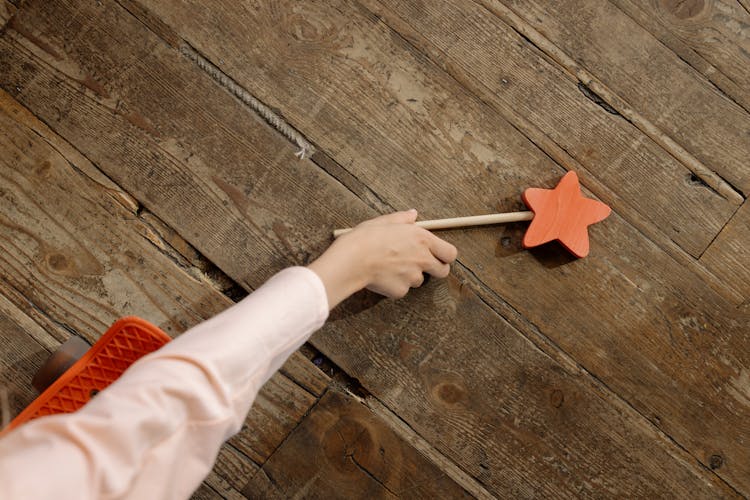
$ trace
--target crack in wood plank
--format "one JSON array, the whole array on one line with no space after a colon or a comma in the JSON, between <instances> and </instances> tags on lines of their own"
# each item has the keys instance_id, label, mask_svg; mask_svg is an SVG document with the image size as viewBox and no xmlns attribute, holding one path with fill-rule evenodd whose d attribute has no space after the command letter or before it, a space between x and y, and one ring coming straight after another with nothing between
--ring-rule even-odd
<instances>
[{"instance_id":1,"label":"crack in wood plank","mask_svg":"<svg viewBox=\"0 0 750 500\"><path fill-rule=\"evenodd\" d=\"M65 142L4 92L0 90L0 116L4 124L0 138L20 148L13 167L0 169L2 176L13 174L14 179L31 179L45 186L45 194L38 203L16 196L10 197L10 192L23 193L27 186L15 181L4 183L2 188L4 205L10 199L24 217L15 224L27 224L23 234L43 233L39 239L60 237L55 226L63 220L69 220L80 229L77 235L98 258L111 258L107 265L100 265L84 278L82 287L67 287L66 292L109 296L108 291L97 287L86 288L86 280L94 274L118 271L117 259L121 252L135 257L136 253L145 259L131 269L139 278L140 291L155 304L164 297L153 297L160 293L147 291L144 282L159 282L159 276L178 275L184 279L175 286L166 286L174 302L182 302L181 294L192 295L194 310L217 313L233 302L205 280L199 280L201 293L195 293L196 287L181 271L180 265L172 266L156 257L178 251L163 245L141 245L136 236L147 222L153 226L156 219L134 202L122 203L123 196L111 197L111 192L119 188L102 173L97 172L93 163L88 164L84 155ZM118 313L98 303L99 309L91 314L96 317L106 316L95 324L83 325L83 332L76 331L50 310L50 297L42 297L46 305L40 305L10 281L3 278L0 282L0 300L7 299L26 314L32 312L34 324L43 324L59 343L74 333L93 342L102 331L96 327L107 323L106 315ZM285 387L297 387L301 389L286 392L281 403L266 403L268 407L285 408L304 391L304 400L315 400L314 390L321 385L319 379L302 382L290 378ZM287 373L299 376L307 370L319 378L318 369L296 352L284 366ZM3 260L14 250L12 234L8 233L0 260L3 264L3 276L9 276L14 265ZM43 204L53 204L60 199L60 192L75 192L76 196L61 196L72 201L65 206L71 211L47 211ZM285 381L287 377L276 374L262 389L256 401L261 404L273 386ZM106 226L105 236L91 236L97 231L86 224L109 217L113 217ZM27 214L36 210L49 215L54 224L41 223ZM42 294L55 294L53 288L66 286L61 282L52 284L48 291L36 290ZM49 350L57 345L41 342L31 329L29 335ZM75 208L88 215L85 224L76 214ZM139 293L122 293L127 300L134 300ZM29 285L32 290L46 280L41 278ZM148 317L147 311L135 309L134 313ZM22 140L11 142L15 134L21 134ZM108 240L111 245L97 243L97 239ZM76 283L77 276L71 276L68 283ZM61 259L58 267L64 266L68 259ZM192 321L196 317L192 312L187 315ZM267 425L262 418L254 423ZM35 222L44 228L32 228ZM133 213L144 218L132 218Z\"/></svg>"},{"instance_id":2,"label":"crack in wood plank","mask_svg":"<svg viewBox=\"0 0 750 500\"><path fill-rule=\"evenodd\" d=\"M519 311L483 282L474 271L459 263L459 269L454 269L457 275L462 276L481 299L499 315L524 334L531 344L540 351L575 375L584 374L590 378L587 382L622 411L631 411L639 415L662 440L671 443L678 451L673 455L688 466L693 463L697 464L707 472L713 474L715 468L705 463L671 435L662 429L660 419L654 416L650 416L638 408L611 388L607 383L576 360L557 343L534 324L522 315ZM719 476L717 476L724 484L738 495L743 496L734 486Z\"/></svg>"},{"instance_id":3,"label":"crack in wood plank","mask_svg":"<svg viewBox=\"0 0 750 500\"><path fill-rule=\"evenodd\" d=\"M718 278L706 267L697 261L697 258L685 251L680 244L644 217L637 208L626 202L609 187L598 179L588 168L583 165L563 146L546 134L530 121L510 107L503 107L503 111L510 124L520 133L532 142L542 152L566 171L576 171L585 175L584 184L591 192L611 206L629 222L637 231L664 251L677 262L693 271L716 291L734 303L742 301L743 296L732 283ZM433 59L430 54L423 51L424 47L413 39L403 35L398 27L393 26L383 17L373 13L383 25L415 51L421 54L436 67L440 68L457 83L478 100L486 105L491 106L475 86L451 70L449 66Z\"/></svg>"},{"instance_id":4,"label":"crack in wood plank","mask_svg":"<svg viewBox=\"0 0 750 500\"><path fill-rule=\"evenodd\" d=\"M638 414L646 421L650 423L654 431L677 447L684 454L689 456L711 474L712 469L704 464L677 441L662 430L659 425L614 391L598 377L577 362L555 342L541 332L538 327L525 318L484 283L481 279L458 260L455 265L460 266L463 273L469 275L469 281L474 283L472 287L487 304L491 308L523 333L534 345L561 365L574 366L576 371L584 373L591 378L601 391L618 401L621 405ZM385 200L348 170L319 149L312 159L320 168L358 197L372 207L382 212L395 210ZM611 113L618 114L614 108L607 109L608 104L585 86L587 92L582 89L584 94ZM471 476L462 470L459 478L453 477L462 484L468 479L475 485L480 484ZM370 396L381 408L394 414L389 408L374 396ZM688 256L689 262L706 274L713 277L703 266L695 266L695 260ZM511 316L503 313L505 307L498 307L499 302L514 311L515 315ZM420 434L396 415L415 435L421 438ZM542 349L534 338L541 338L547 349ZM432 448L434 452L452 464L450 460ZM482 488L477 497L489 494ZM375 205L370 201L373 197L378 201ZM493 301L485 301L488 295L492 297ZM520 322L517 318L524 318L524 323ZM523 325L531 325L531 330ZM550 347L555 355L550 354ZM722 479L727 486L732 486ZM597 103L597 98L602 101ZM574 160L565 152L572 161Z\"/></svg>"},{"instance_id":5,"label":"crack in wood plank","mask_svg":"<svg viewBox=\"0 0 750 500\"><path fill-rule=\"evenodd\" d=\"M705 165L668 135L634 108L566 53L538 31L511 9L498 0L474 0L517 32L531 41L536 47L554 60L557 64L579 80L587 88L592 91L617 112L655 142L725 199L737 205L744 203L745 196L741 189L731 184Z\"/></svg>"},{"instance_id":6,"label":"crack in wood plank","mask_svg":"<svg viewBox=\"0 0 750 500\"><path fill-rule=\"evenodd\" d=\"M708 269L696 262L695 258L686 253L676 241L670 237L663 237L661 232L648 222L627 204L621 202L619 196L589 173L587 181L595 194L624 215L641 233L659 246L679 262L703 276L712 287L735 302L741 299L729 283L716 279ZM395 210L349 170L336 162L327 154L319 150L312 154L312 160L369 205L381 213ZM153 30L155 16L139 4L137 10L125 8L157 36L163 37L162 32L168 29L171 35L164 41L181 50L193 62L203 59L212 72L220 74L225 87L232 94L231 88L236 88L243 92L247 93L245 89L198 52L185 40L158 19L159 30ZM512 125L555 161L568 170L589 171L559 145L524 118L509 110L513 115ZM430 60L430 55L421 51L419 47L374 12L367 10L367 6L361 5L366 12L375 17L412 48ZM609 112L618 112L579 79L579 87L585 95ZM462 80L456 80L456 76L447 67L442 69L479 100L490 106L484 99ZM311 144L311 140L286 122L284 124L296 132L303 143ZM726 196L715 189L703 178L696 175L704 185L721 195ZM248 93L250 97L265 109L271 109L256 97ZM531 44L537 45L522 32L515 30ZM554 152L554 148L563 149L564 158ZM298 145L294 138L282 133L285 138ZM598 102L591 94L598 97ZM121 5L123 0L117 0ZM552 55L547 55L553 60Z\"/></svg>"},{"instance_id":7,"label":"crack in wood plank","mask_svg":"<svg viewBox=\"0 0 750 500\"><path fill-rule=\"evenodd\" d=\"M644 8L643 3L635 2L628 0L610 0L618 9L648 31L685 63L701 74L723 95L746 111L750 112L750 96L740 83L736 82L730 75L707 60L710 54L702 54L693 46L689 42L678 36L674 32L663 26L662 20L653 12L647 12ZM656 4L652 3L652 7L656 8ZM731 2L735 0L727 0Z\"/></svg>"},{"instance_id":8,"label":"crack in wood plank","mask_svg":"<svg viewBox=\"0 0 750 500\"><path fill-rule=\"evenodd\" d=\"M145 226L141 235L163 254L197 280L211 284L215 289L235 302L245 297L248 293L209 260L186 241L172 228L154 214L143 207L137 199L129 193L81 151L70 143L60 139L43 119L36 117L24 108L15 107L15 117L18 122L23 124L65 159L70 167L81 175L86 177L107 193L112 199L141 220ZM8 103L13 99L1 90L0 101Z\"/></svg>"},{"instance_id":9,"label":"crack in wood plank","mask_svg":"<svg viewBox=\"0 0 750 500\"><path fill-rule=\"evenodd\" d=\"M704 464L671 436L664 432L659 425L614 391L598 377L577 362L565 351L551 339L542 333L538 327L525 318L491 289L473 272L458 260L456 264L473 284L472 289L499 315L508 321L521 332L537 348L562 366L575 367L575 372L584 373L592 379L594 385L598 385L599 390L610 398L617 400L619 405L639 415L652 426L653 430L705 469L709 473L713 473L712 469ZM319 149L312 159L324 171L355 195L379 211L391 211L395 210L385 200L348 170ZM440 463L448 462L459 471L453 478L479 498L493 498L476 479L461 469L430 445L431 452L430 456L440 456ZM417 437L424 440L417 431L397 415L376 397L371 395L367 400L372 406L390 414L392 420L394 416ZM515 312L515 317L502 313L506 308L497 306L500 302ZM546 349L541 348L539 343L533 340L534 336L543 338L542 342ZM687 465L690 461L683 456L679 458ZM536 334L531 334L529 327L523 327L525 322ZM374 205L370 200L376 197L378 203ZM489 301L485 300L489 294L495 300ZM696 266L705 273L708 274L703 266ZM691 264L695 265L695 260L688 257ZM729 487L733 489L731 485L719 477ZM518 320L523 317L524 324ZM315 158L321 158L320 163Z\"/></svg>"},{"instance_id":10,"label":"crack in wood plank","mask_svg":"<svg viewBox=\"0 0 750 500\"><path fill-rule=\"evenodd\" d=\"M438 451L414 428L375 396L363 398L352 395L361 401L390 425L391 429L417 449L421 453L468 492L478 499L488 500L495 498L479 480L470 475L454 462ZM398 493L403 494L404 490Z\"/></svg>"}]
</instances>

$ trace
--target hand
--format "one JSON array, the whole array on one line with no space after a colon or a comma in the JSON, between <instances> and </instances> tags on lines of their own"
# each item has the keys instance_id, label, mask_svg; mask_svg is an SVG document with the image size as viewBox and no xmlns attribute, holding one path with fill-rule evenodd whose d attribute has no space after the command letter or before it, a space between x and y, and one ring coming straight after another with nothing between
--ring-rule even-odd
<instances>
[{"instance_id":1,"label":"hand","mask_svg":"<svg viewBox=\"0 0 750 500\"><path fill-rule=\"evenodd\" d=\"M439 278L445 278L450 272L449 264L455 260L458 252L454 246L415 224L418 213L414 210L385 215L361 223L350 232L339 237L322 256L307 267L319 275L326 288L330 309L350 295L365 287L390 298L400 298L406 295L410 288L421 286L424 272Z\"/></svg>"}]
</instances>

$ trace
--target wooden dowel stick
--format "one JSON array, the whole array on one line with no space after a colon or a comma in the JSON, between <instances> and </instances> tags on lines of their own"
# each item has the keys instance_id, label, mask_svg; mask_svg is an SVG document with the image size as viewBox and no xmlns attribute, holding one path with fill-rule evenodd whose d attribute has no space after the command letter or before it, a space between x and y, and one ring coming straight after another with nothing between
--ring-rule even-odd
<instances>
[{"instance_id":1,"label":"wooden dowel stick","mask_svg":"<svg viewBox=\"0 0 750 500\"><path fill-rule=\"evenodd\" d=\"M416 225L429 230L463 227L494 224L532 220L534 216L533 211L525 211L521 212L515 212L451 218L422 221L417 221ZM336 229L333 234L335 238L352 230L352 228Z\"/></svg>"}]
</instances>

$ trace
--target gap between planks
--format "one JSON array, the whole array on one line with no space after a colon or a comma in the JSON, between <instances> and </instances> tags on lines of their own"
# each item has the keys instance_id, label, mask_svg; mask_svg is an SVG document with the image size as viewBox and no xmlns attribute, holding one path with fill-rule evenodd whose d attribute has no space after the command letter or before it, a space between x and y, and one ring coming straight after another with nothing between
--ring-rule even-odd
<instances>
[{"instance_id":1,"label":"gap between planks","mask_svg":"<svg viewBox=\"0 0 750 500\"><path fill-rule=\"evenodd\" d=\"M480 299L524 336L534 347L554 361L573 373L582 373L589 377L589 383L610 402L614 401L617 407L631 410L645 421L647 426L665 443L678 453L672 456L686 464L696 465L715 476L731 489L736 490L668 434L663 431L650 419L611 389L602 381L577 362L566 352L540 331L538 327L522 316L493 291L488 293L489 288L477 275L457 260L457 265ZM310 159L331 177L376 211L395 210L387 202L353 174L324 152L319 149ZM678 247L674 249L690 266L712 282L718 282L717 278ZM399 420L421 439L420 435L404 422L377 398L372 397L373 401L372 406L390 412L392 418ZM209 73L217 83L222 84L225 79L232 82L232 88L224 88L230 93L236 96L233 87L242 87L222 72L222 78L218 79ZM567 156L567 162L575 165L577 170L586 171L583 167L558 145L554 144ZM637 229L655 244L652 231L644 232L640 226L633 224ZM528 136L527 129L517 129L539 147L537 142ZM550 156L545 148L539 148L557 163L563 165L556 157ZM408 43L397 31L388 26L391 31ZM434 453L451 463L448 459L433 448ZM210 66L221 72L213 63L207 61ZM343 180L332 172L344 175ZM682 260L667 252L678 262ZM468 474L453 464L464 475ZM508 310L513 310L513 314L508 314ZM281 130L280 133L289 139ZM609 190L601 186L601 190Z\"/></svg>"},{"instance_id":2,"label":"gap between planks","mask_svg":"<svg viewBox=\"0 0 750 500\"><path fill-rule=\"evenodd\" d=\"M330 366L336 374L331 377L331 383L317 396L315 403L307 409L303 418L299 420L285 437L268 456L268 461L289 440L294 432L315 409L325 394L330 390L343 392L365 405L392 430L431 462L448 477L475 497L481 499L490 499L495 498L481 483L458 465L439 451L415 429L401 418L398 414L360 384L358 380L350 376L344 369L322 353L318 352L324 359L324 365ZM244 493L253 483L252 476L243 490ZM318 369L324 370L321 365ZM261 468L265 464L259 464Z\"/></svg>"},{"instance_id":3,"label":"gap between planks","mask_svg":"<svg viewBox=\"0 0 750 500\"><path fill-rule=\"evenodd\" d=\"M680 461L688 467L695 466L713 475L739 496L742 494L731 484L712 470L678 441L660 428L657 422L635 407L609 387L607 383L579 363L555 342L492 289L483 283L473 271L467 267L461 265L457 274L467 281L470 287L483 302L517 330L523 333L527 341L535 348L567 370L570 374L578 375L583 374L591 388L610 404L622 412L630 410L643 419L648 427L664 445L666 449L675 451L672 455L676 460Z\"/></svg>"},{"instance_id":4,"label":"gap between planks","mask_svg":"<svg viewBox=\"0 0 750 500\"><path fill-rule=\"evenodd\" d=\"M133 196L112 179L81 151L58 135L48 124L21 105L16 103L20 110L16 119L63 157L71 168L96 184L109 194L110 198L142 221L147 230L143 237L178 267L205 285L210 286L233 302L237 299L228 295L220 283L228 282L238 289L240 285L225 274L211 261L180 236L178 232L147 209ZM431 445L420 435L377 398L367 394L367 405L397 433L454 481L477 498L494 498L479 482ZM226 478L212 471L201 486L224 498L238 498L239 492L227 482ZM18 290L11 287L14 296L31 305L53 329L66 331L71 335L83 336L69 326L58 321L37 306ZM315 402L295 424L271 453L269 457L288 440L290 436L319 402L321 397L329 390L327 386L321 394L313 393L310 388L303 386L294 377L288 377L292 382L315 398ZM348 379L353 380L343 369L328 359L327 362ZM345 386L338 387L361 401L365 401ZM218 279L208 276L207 266L220 275ZM286 139L299 145L297 141L274 126ZM249 462L259 467L264 466L238 451ZM15 100L0 90L4 99ZM62 332L58 336L50 335L61 343ZM225 497L218 489L228 492L229 496ZM39 325L38 320L29 318L35 325ZM393 425L397 422L402 422L397 428ZM170 238L167 232L174 233ZM314 153L320 159L320 153Z\"/></svg>"},{"instance_id":5,"label":"gap between planks","mask_svg":"<svg viewBox=\"0 0 750 500\"><path fill-rule=\"evenodd\" d=\"M493 291L489 292L486 284L474 273L459 261L455 263L479 298L527 339L532 346L555 362L565 367L569 372L581 374L589 377L588 381L603 397L623 410L629 409L645 421L645 425L672 449L672 456L688 466L697 466L717 477L730 488L734 489L673 438L660 429L656 424L610 388L602 381L578 363L566 352L540 331L538 327L523 317ZM314 163L336 181L372 208L381 212L385 209L391 211L395 210L353 174L322 151L318 149L311 159ZM392 427L403 433L406 426L413 434L415 439L419 439L431 449L430 459L435 462L434 456L439 458L441 464L445 461L451 464L456 476L449 476L474 494L478 495L465 484L466 478L472 482L477 482L458 466L436 450L411 427L374 396L370 396L364 401L372 408L382 412L388 412ZM331 172L345 173L345 181ZM697 267L714 279L701 265ZM694 265L696 260L688 257ZM234 90L225 89L234 95ZM580 165L578 170L585 170ZM511 309L514 314L507 314ZM233 81L234 86L240 85ZM373 203L373 197L378 203Z\"/></svg>"},{"instance_id":6,"label":"gap between planks","mask_svg":"<svg viewBox=\"0 0 750 500\"><path fill-rule=\"evenodd\" d=\"M145 230L142 236L164 255L193 278L210 285L234 302L245 296L235 292L240 286L230 278L217 266L180 236L179 233L146 208L131 194L119 185L81 151L70 143L58 136L46 122L18 103L3 91L0 99L12 101L18 111L14 119L25 126L64 158L70 167L102 188L113 200L135 216L144 224Z\"/></svg>"},{"instance_id":7,"label":"gap between planks","mask_svg":"<svg viewBox=\"0 0 750 500\"><path fill-rule=\"evenodd\" d=\"M670 436L661 431L653 422L642 414L579 364L547 337L534 325L524 318L528 326L523 326L517 317L520 313L509 314L497 305L498 300L508 308L511 307L493 292L495 300L487 302L486 284L458 260L460 268L471 276L472 288L495 312L511 324L538 349L559 364L581 371L592 377L600 390L610 395L645 419L656 432L677 446L699 464L699 460L691 455ZM173 39L180 45L175 46L148 23L139 17L139 21L197 65L201 70L205 71L223 88L249 107L290 142L300 145L297 139L284 132L290 129L301 135L295 128L284 122L282 129L266 119L257 109L246 102L249 97L265 109L269 108L211 62L192 48L188 43L175 34ZM369 206L379 212L395 210L353 174L318 148L312 156L311 160L331 177ZM681 264L688 264L692 270L711 283L717 283L718 279L705 268L684 252L670 239L663 237L655 241L656 231L651 230L651 226L639 220L640 224L631 224L659 247L665 249L674 260ZM564 167L570 166L580 171L587 171L563 149L553 141L555 150L551 155L549 141L541 147L539 139L540 135L549 140L540 130L535 133L531 130L532 125L526 127L515 127L554 161ZM431 59L380 17L373 13L386 27L420 53ZM592 175L588 177L600 188L595 191L601 192L610 191L598 183ZM544 347L533 341L531 337L543 338ZM727 185L731 192L738 196L737 201L745 200ZM312 144L307 138L302 135L302 143ZM526 38L528 36L511 25L513 29ZM485 102L470 89L466 89L474 96ZM726 295L726 290L720 287L719 291ZM733 295L734 302L738 302L738 296ZM137 16L130 10L126 8L131 15ZM277 121L282 119L275 114Z\"/></svg>"},{"instance_id":8,"label":"gap between planks","mask_svg":"<svg viewBox=\"0 0 750 500\"><path fill-rule=\"evenodd\" d=\"M220 285L230 283L230 290L239 287L215 265L185 241L172 229L154 215L144 209L140 203L112 180L79 150L56 133L44 122L6 93L0 89L0 112L7 112L7 108L13 108L13 119L59 155L73 172L89 180L106 194L113 202L138 218L144 231L136 231L134 235L139 234L178 268L204 286L225 297L230 305L238 299L227 294L227 288ZM0 302L7 300L28 320L26 329L29 333L29 337L50 353L70 336L77 336L91 342L91 339L66 323L59 321L10 283L3 280L0 284ZM320 397L312 389L286 373L286 364L280 371L293 383L316 399ZM215 470L208 477L227 482ZM249 464L258 465L253 459L238 451ZM167 231L174 233L171 238L167 235ZM242 290L244 296L248 293ZM296 353L292 356L302 356Z\"/></svg>"},{"instance_id":9,"label":"gap between planks","mask_svg":"<svg viewBox=\"0 0 750 500\"><path fill-rule=\"evenodd\" d=\"M557 63L561 67L598 96L627 120L693 173L718 194L727 200L737 205L741 205L745 198L744 193L707 167L649 120L632 108L625 100L612 91L592 74L577 63L568 55L509 8L497 0L473 0L480 5L534 45L539 50Z\"/></svg>"},{"instance_id":10,"label":"gap between planks","mask_svg":"<svg viewBox=\"0 0 750 500\"><path fill-rule=\"evenodd\" d=\"M178 41L180 52L208 74L221 86L248 106L290 141L298 145L302 149L296 155L303 159L307 153L315 163L376 210L382 213L384 208L392 210L378 194L369 189L353 191L350 183L332 174L332 171L344 173L346 177L353 177L359 186L365 185L325 153L316 149L308 139L230 77L175 34L174 39ZM608 200L619 212L628 217L628 221L648 239L667 252L670 256L681 264L686 265L712 285L713 288L735 304L743 299L731 285L721 281L670 238L663 236L633 210L611 200L617 199L616 195L589 173L587 181L595 185L592 190L599 198ZM568 170L574 170L588 173L588 170L579 163L565 150L533 125L509 109L514 116L514 122L509 123L554 161ZM695 169L687 168L695 174L710 188L722 196L741 205L744 199L729 186L722 178L710 171L695 158L690 156L697 164ZM371 12L391 31L414 49L429 59L429 55L423 53L382 18ZM724 183L729 195L722 193L721 186L713 187L710 182L696 172L701 170L712 174L717 183ZM483 99L451 74L445 71L472 95L489 106ZM148 23L140 21L158 36L161 30L155 32ZM524 38L529 39L525 34L511 25ZM588 89L588 85L579 80ZM679 157L675 156L678 161L682 161ZM365 192L367 199L362 197Z\"/></svg>"},{"instance_id":11,"label":"gap between planks","mask_svg":"<svg viewBox=\"0 0 750 500\"><path fill-rule=\"evenodd\" d=\"M601 182L563 147L528 120L509 107L502 107L502 111L509 124L530 141L543 153L566 171L572 170L584 174L583 184L596 196L607 203L633 227L649 241L665 252L675 261L693 272L724 298L734 304L742 303L744 296L735 286L720 279L670 237L653 224L640 215L637 210L621 200L611 189ZM399 31L397 26L393 26L376 12L370 10L368 6L360 4L392 33L412 50L421 55L437 69L443 72L475 98L490 108L496 107L485 100L479 91L450 70L448 66L441 64L420 48L415 40L403 36ZM740 197L735 213L745 200ZM542 51L544 58L549 60L549 56ZM528 40L522 32L518 34Z\"/></svg>"},{"instance_id":12,"label":"gap between planks","mask_svg":"<svg viewBox=\"0 0 750 500\"><path fill-rule=\"evenodd\" d=\"M716 241L727 227L732 223L733 223L744 206L745 204L738 206L732 215L724 224L721 228L715 235L698 258L699 261L712 247ZM747 201L744 203L748 203Z\"/></svg>"},{"instance_id":13,"label":"gap between planks","mask_svg":"<svg viewBox=\"0 0 750 500\"><path fill-rule=\"evenodd\" d=\"M671 32L668 28L659 26L659 22L648 12L641 10L641 6L624 0L610 0L615 7L649 33L665 47L673 52L679 59L699 73L719 92L750 114L750 98L742 93L742 88L728 75L705 57L697 50Z\"/></svg>"}]
</instances>

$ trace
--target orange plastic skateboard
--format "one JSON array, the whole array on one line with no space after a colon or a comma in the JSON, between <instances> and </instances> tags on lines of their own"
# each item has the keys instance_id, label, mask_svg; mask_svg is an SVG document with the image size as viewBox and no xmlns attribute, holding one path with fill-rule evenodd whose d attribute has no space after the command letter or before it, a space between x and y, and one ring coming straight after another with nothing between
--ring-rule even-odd
<instances>
[{"instance_id":1,"label":"orange plastic skateboard","mask_svg":"<svg viewBox=\"0 0 750 500\"><path fill-rule=\"evenodd\" d=\"M57 352L53 353L34 378L34 384L42 393L10 423L1 435L30 420L46 415L74 412L86 404L90 399L117 379L136 360L164 345L172 339L158 327L138 317L125 317L114 323L100 339L89 349L85 351L85 343L76 337L65 343Z\"/></svg>"}]
</instances>

